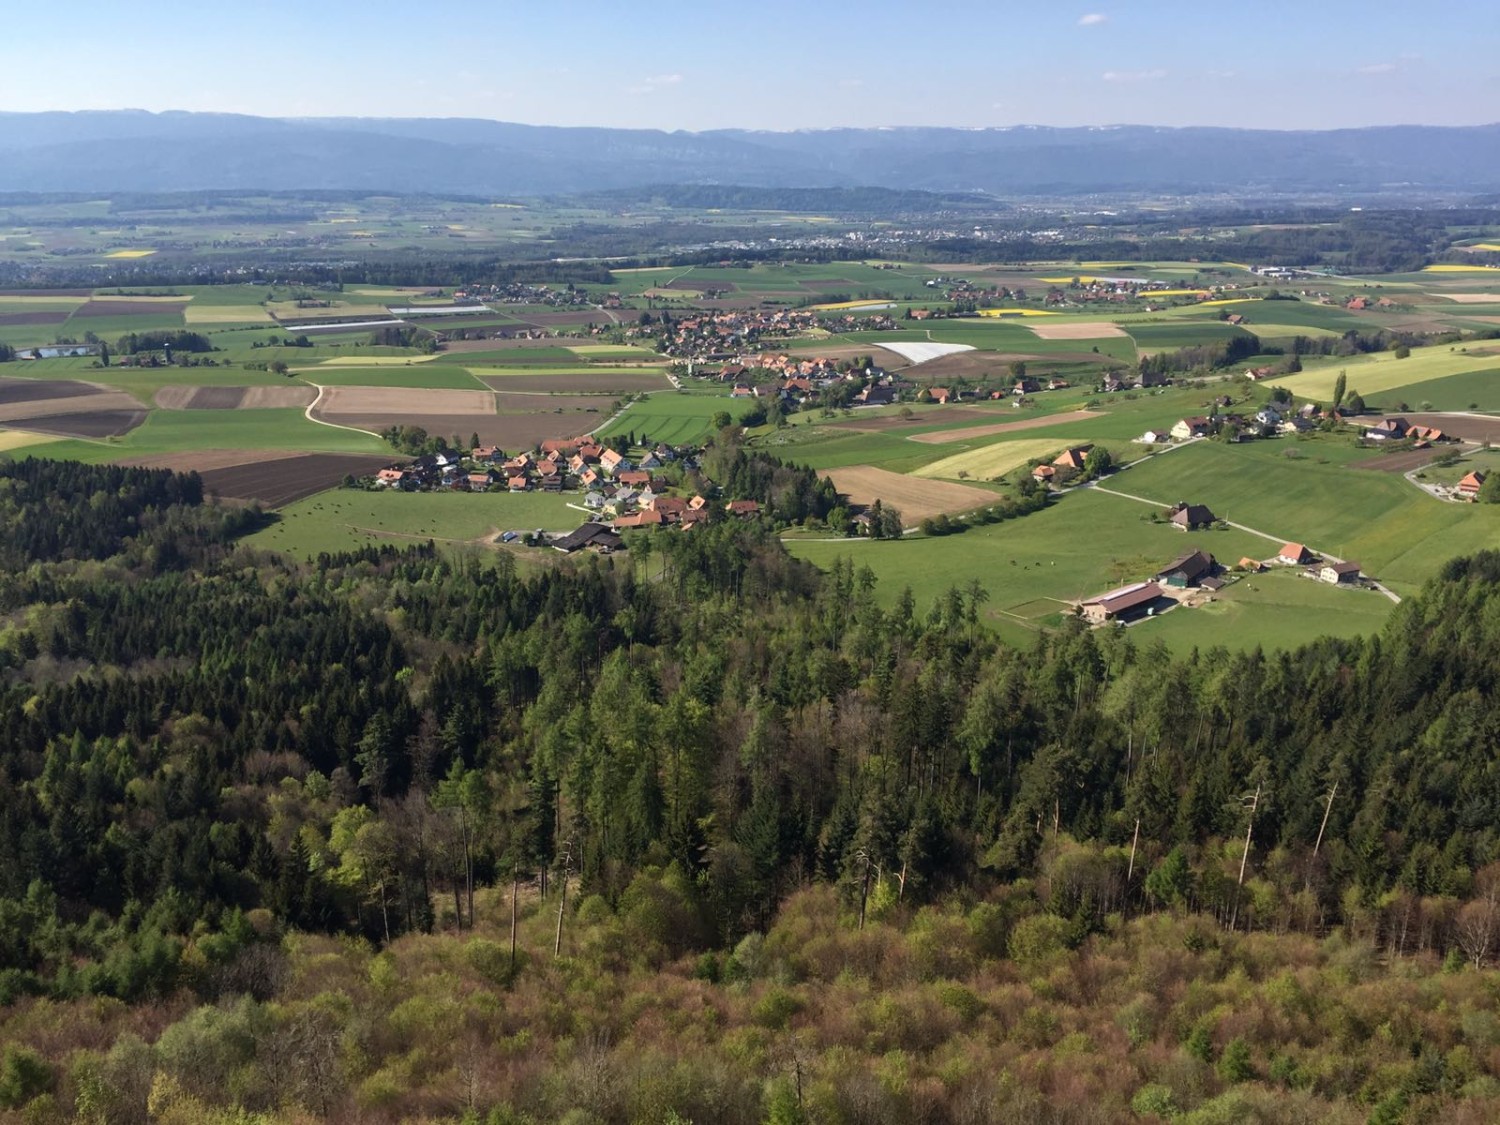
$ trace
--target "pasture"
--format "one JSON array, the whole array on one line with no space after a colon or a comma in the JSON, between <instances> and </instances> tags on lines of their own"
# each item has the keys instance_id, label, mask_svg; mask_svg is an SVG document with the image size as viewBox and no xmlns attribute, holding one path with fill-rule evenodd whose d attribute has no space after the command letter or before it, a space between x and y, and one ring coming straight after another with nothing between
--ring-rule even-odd
<instances>
[{"instance_id":1,"label":"pasture","mask_svg":"<svg viewBox=\"0 0 1500 1125\"><path fill-rule=\"evenodd\" d=\"M1338 588L1309 579L1294 569L1274 569L1266 573L1247 576L1227 586L1205 604L1179 609L1133 626L1130 633L1138 644L1162 643L1179 655L1215 647L1238 651L1288 649L1321 636L1349 637L1371 635L1379 630L1397 607L1388 599L1373 591Z\"/></svg>"},{"instance_id":2,"label":"pasture","mask_svg":"<svg viewBox=\"0 0 1500 1125\"><path fill-rule=\"evenodd\" d=\"M1206 441L1154 458L1112 478L1109 487L1164 503L1184 499L1208 505L1218 517L1236 521L1285 541L1294 541L1356 561L1403 596L1414 593L1450 557L1500 545L1500 512L1495 506L1446 504L1413 487L1398 474L1359 471L1345 459L1318 457L1318 443L1282 439L1236 446Z\"/></svg>"},{"instance_id":3,"label":"pasture","mask_svg":"<svg viewBox=\"0 0 1500 1125\"><path fill-rule=\"evenodd\" d=\"M402 546L429 540L452 545L481 544L504 530L530 531L539 528L554 531L569 531L585 519L583 513L567 505L578 502L577 494L522 493L405 493L387 490L367 491L339 488L288 504L273 524L247 538L251 546L282 551L298 558L377 545Z\"/></svg>"},{"instance_id":4,"label":"pasture","mask_svg":"<svg viewBox=\"0 0 1500 1125\"><path fill-rule=\"evenodd\" d=\"M744 404L731 400L726 396L697 395L678 392L664 392L627 404L620 414L596 432L602 437L634 433L638 441L665 442L673 444L701 441L713 432L712 419L719 411L728 411L733 418L744 411Z\"/></svg>"},{"instance_id":5,"label":"pasture","mask_svg":"<svg viewBox=\"0 0 1500 1125\"><path fill-rule=\"evenodd\" d=\"M1494 352L1480 347L1464 350L1457 345L1414 349L1406 359L1397 359L1394 352L1383 352L1344 358L1334 358L1307 365L1302 372L1276 379L1277 385L1284 386L1300 398L1326 401L1332 394L1340 372L1346 372L1348 391L1356 391L1367 400L1380 401L1375 397L1418 383L1495 367L1498 359Z\"/></svg>"},{"instance_id":6,"label":"pasture","mask_svg":"<svg viewBox=\"0 0 1500 1125\"><path fill-rule=\"evenodd\" d=\"M1148 577L1188 550L1200 547L1231 564L1244 554L1268 554L1265 542L1237 531L1215 531L1187 536L1169 526L1150 522L1145 508L1138 513L1116 507L1121 501L1089 491L1069 493L1038 513L1000 523L972 528L960 534L935 538L908 537L898 541L823 541L787 540L788 550L826 569L838 557L852 558L856 566L869 565L880 580L875 593L882 604L894 604L904 586L911 588L919 606L924 608L950 588L976 581L990 594L984 615L991 623L1006 621L1033 630L1049 622L1031 604L1043 599L1054 601L1059 615L1070 611L1064 603L1095 595L1126 582Z\"/></svg>"}]
</instances>

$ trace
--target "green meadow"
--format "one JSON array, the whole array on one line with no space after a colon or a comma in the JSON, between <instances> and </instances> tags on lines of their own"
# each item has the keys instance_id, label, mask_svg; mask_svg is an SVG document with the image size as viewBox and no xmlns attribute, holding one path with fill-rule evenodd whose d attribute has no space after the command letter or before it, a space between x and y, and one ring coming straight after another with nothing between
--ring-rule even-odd
<instances>
[{"instance_id":1,"label":"green meadow","mask_svg":"<svg viewBox=\"0 0 1500 1125\"><path fill-rule=\"evenodd\" d=\"M892 605L904 587L910 587L919 605L926 606L953 586L964 587L976 579L989 594L987 619L1036 629L1071 610L1065 603L1101 593L1116 586L1149 577L1185 551L1202 547L1230 566L1245 554L1263 558L1276 553L1273 544L1241 532L1216 530L1187 535L1164 523L1152 523L1148 508L1086 490L1069 493L1039 513L939 538L907 537L899 541L837 540L787 540L790 552L825 568L840 556L871 567L879 578L878 597Z\"/></svg>"},{"instance_id":2,"label":"green meadow","mask_svg":"<svg viewBox=\"0 0 1500 1125\"><path fill-rule=\"evenodd\" d=\"M744 412L746 405L722 395L691 394L667 391L653 394L629 404L619 415L598 431L601 437L633 433L639 442L647 437L651 442L684 443L703 440L713 432L712 419L719 411L727 411L733 418Z\"/></svg>"},{"instance_id":3,"label":"green meadow","mask_svg":"<svg viewBox=\"0 0 1500 1125\"><path fill-rule=\"evenodd\" d=\"M580 502L579 494L523 493L412 493L332 489L283 508L272 523L246 540L253 546L281 551L299 558L381 544L400 546L429 539L444 543L468 543L490 538L500 531L569 530L584 520L584 513L567 505Z\"/></svg>"}]
</instances>

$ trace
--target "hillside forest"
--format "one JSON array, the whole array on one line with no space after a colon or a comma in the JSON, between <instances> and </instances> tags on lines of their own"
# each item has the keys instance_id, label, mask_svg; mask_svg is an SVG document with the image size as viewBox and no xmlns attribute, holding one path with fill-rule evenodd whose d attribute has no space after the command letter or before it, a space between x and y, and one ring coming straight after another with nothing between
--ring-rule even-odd
<instances>
[{"instance_id":1,"label":"hillside forest","mask_svg":"<svg viewBox=\"0 0 1500 1125\"><path fill-rule=\"evenodd\" d=\"M530 566L511 555L378 548L299 563L238 544L268 516L206 502L196 475L27 460L0 465L0 1120L115 1122L721 1122L1490 1121L1500 1113L1500 792L1493 697L1500 688L1500 553L1456 560L1371 639L1323 640L1292 652L1173 656L1116 632L1065 628L1024 650L1004 646L982 625L979 587L881 608L872 572L843 564L824 575L789 557L766 525L736 520L631 540L627 554Z\"/></svg>"}]
</instances>

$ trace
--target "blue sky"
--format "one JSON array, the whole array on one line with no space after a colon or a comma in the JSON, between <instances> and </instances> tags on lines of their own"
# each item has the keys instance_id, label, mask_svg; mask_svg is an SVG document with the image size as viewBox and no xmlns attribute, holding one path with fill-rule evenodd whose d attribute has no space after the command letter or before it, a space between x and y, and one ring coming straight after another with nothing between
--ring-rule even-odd
<instances>
[{"instance_id":1,"label":"blue sky","mask_svg":"<svg viewBox=\"0 0 1500 1125\"><path fill-rule=\"evenodd\" d=\"M282 116L464 116L546 124L698 129L737 127L768 129L882 125L1141 124L1319 128L1399 123L1472 124L1500 121L1500 16L1493 0L1431 0L1418 6L1378 0L1277 0L1045 3L986 0L968 4L785 2L629 4L587 1L453 3L326 0L211 4L173 0L72 0L63 7L29 3L1 18L0 110L143 108L227 111Z\"/></svg>"}]
</instances>

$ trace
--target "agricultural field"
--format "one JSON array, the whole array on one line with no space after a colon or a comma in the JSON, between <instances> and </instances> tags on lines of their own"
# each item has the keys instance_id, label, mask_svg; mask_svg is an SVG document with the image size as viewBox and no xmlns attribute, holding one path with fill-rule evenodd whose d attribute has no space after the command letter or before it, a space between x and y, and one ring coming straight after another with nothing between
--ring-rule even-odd
<instances>
[{"instance_id":1,"label":"agricultural field","mask_svg":"<svg viewBox=\"0 0 1500 1125\"><path fill-rule=\"evenodd\" d=\"M904 587L910 587L919 607L928 605L951 587L965 587L976 579L990 596L983 615L993 624L1005 625L1010 636L1034 632L1070 614L1072 602L1151 575L1188 550L1201 547L1231 565L1244 555L1273 556L1276 547L1240 531L1213 531L1187 536L1165 524L1149 522L1149 509L1121 508L1129 502L1090 491L1074 491L1033 515L938 538L908 537L900 541L786 541L789 551L824 568L842 556L873 568L879 579L877 595L885 604L894 604Z\"/></svg>"},{"instance_id":2,"label":"agricultural field","mask_svg":"<svg viewBox=\"0 0 1500 1125\"><path fill-rule=\"evenodd\" d=\"M1342 589L1309 579L1292 569L1275 569L1265 573L1248 575L1229 585L1204 604L1171 612L1130 627L1137 644L1161 643L1182 656L1195 648L1223 647L1232 651L1270 650L1294 647L1315 636L1356 636L1376 633L1395 609L1394 604L1373 590Z\"/></svg>"},{"instance_id":3,"label":"agricultural field","mask_svg":"<svg viewBox=\"0 0 1500 1125\"><path fill-rule=\"evenodd\" d=\"M355 490L339 488L291 503L280 511L275 522L246 540L253 546L280 551L301 558L383 544L396 545L430 540L451 545L484 544L505 530L569 531L585 519L583 512L568 505L579 502L577 494L521 493L411 493Z\"/></svg>"},{"instance_id":4,"label":"agricultural field","mask_svg":"<svg viewBox=\"0 0 1500 1125\"><path fill-rule=\"evenodd\" d=\"M864 355L921 386L1006 388L1020 362L1031 376L1067 378L1072 388L1035 394L1022 410L1005 400L793 414L787 426L754 431L753 445L827 474L856 503L879 499L902 510L909 524L990 504L1005 490L993 482L1074 444L1103 443L1120 462L1145 460L1106 483L1159 505L1187 498L1271 537L1230 530L1204 534L1220 561L1273 554L1279 535L1358 560L1403 596L1416 588L1446 556L1500 541L1496 513L1437 501L1400 475L1426 459L1410 453L1388 464L1344 438L1287 439L1234 447L1207 442L1161 455L1131 443L1141 432L1209 411L1224 393L1248 413L1270 392L1234 380L1145 392L1096 393L1099 378L1150 353L1254 334L1270 339L1407 325L1483 327L1500 313L1500 294L1474 274L1425 273L1397 279L1326 279L1327 299L1265 301L1266 285L1232 263L1060 263L1002 266L831 262L614 271L613 284L586 283L590 300L621 294L622 311L519 303L416 319L427 326L544 330L545 339L454 340L436 354L371 345L370 329L315 330L298 322L341 316L389 319L390 310L452 307L451 291L365 284L342 292L263 285L0 292L0 340L28 346L90 331L111 342L125 332L185 326L213 341L215 366L126 369L81 358L15 363L0 382L0 452L196 466L219 496L280 507L280 519L254 540L296 554L429 536L453 545L482 544L499 529L572 528L584 515L557 495L388 494L322 490L396 456L375 433L396 424L512 448L586 433L679 443L706 439L721 411L736 419L753 405L693 380L675 390L663 356L620 335L584 335L584 325L632 324L648 304L680 310L825 305L821 331L771 344L771 353L845 360ZM1065 494L1044 512L932 540L916 535L896 543L796 541L790 549L821 564L841 551L872 562L890 599L909 581L920 601L978 576L990 591L989 624L1021 642L1059 621L1068 601L1153 572L1183 550L1183 536L1152 520L1152 505L1086 489ZM1385 617L1391 602L1275 575L1233 583L1204 606L1174 611L1138 627L1171 647L1284 645L1322 633L1365 633ZM1277 380L1302 401L1327 401L1340 371L1373 409L1500 412L1500 345L1476 341L1411 353L1304 359L1305 371ZM463 204L433 205L441 235L353 207L312 223L331 247L362 230L361 246L538 237L535 213L502 209L475 222ZM1029 290L1030 300L977 317L904 320L907 308L944 308L943 286L956 277ZM1166 309L1078 301L1066 288L1074 278L1133 276L1178 283ZM1500 419L1443 417L1432 422L1463 437L1500 438ZM843 316L880 306L898 322L895 331L848 330ZM1343 307L1353 294L1397 303L1360 312ZM1062 306L1039 307L1049 277L1065 289ZM1241 285L1197 302L1200 285ZM313 347L283 346L306 330ZM1242 328L1218 319L1227 312L1245 317Z\"/></svg>"},{"instance_id":5,"label":"agricultural field","mask_svg":"<svg viewBox=\"0 0 1500 1125\"><path fill-rule=\"evenodd\" d=\"M649 437L650 442L685 443L703 440L713 432L712 419L719 412L728 411L733 417L743 412L745 406L722 395L710 395L669 392L651 395L645 399L628 404L620 414L597 431L603 437L633 433L639 442Z\"/></svg>"},{"instance_id":6,"label":"agricultural field","mask_svg":"<svg viewBox=\"0 0 1500 1125\"><path fill-rule=\"evenodd\" d=\"M909 524L941 514L954 514L973 510L994 502L997 496L988 490L967 485L931 480L870 466L852 466L830 470L826 475L840 493L856 504L867 507L877 500L900 511Z\"/></svg>"},{"instance_id":7,"label":"agricultural field","mask_svg":"<svg viewBox=\"0 0 1500 1125\"><path fill-rule=\"evenodd\" d=\"M1356 391L1369 402L1383 401L1383 396L1417 384L1500 366L1500 345L1462 347L1456 346L1413 350L1407 358L1399 359L1391 352L1307 362L1302 372L1278 378L1276 382L1301 398L1326 401L1332 394L1340 372L1345 373L1349 392Z\"/></svg>"}]
</instances>

